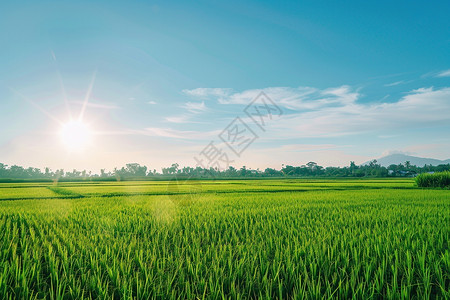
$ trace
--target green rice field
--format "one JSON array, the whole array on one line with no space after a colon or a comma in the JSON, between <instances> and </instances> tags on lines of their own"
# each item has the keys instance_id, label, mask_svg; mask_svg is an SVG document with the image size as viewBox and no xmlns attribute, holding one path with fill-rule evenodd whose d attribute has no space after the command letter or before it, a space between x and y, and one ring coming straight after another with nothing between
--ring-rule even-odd
<instances>
[{"instance_id":1,"label":"green rice field","mask_svg":"<svg viewBox=\"0 0 450 300\"><path fill-rule=\"evenodd\" d=\"M450 299L450 190L416 188L413 179L330 180L310 179L275 180L173 181L146 181L50 183L0 183L0 299L246 299L251 298L280 299Z\"/></svg>"}]
</instances>

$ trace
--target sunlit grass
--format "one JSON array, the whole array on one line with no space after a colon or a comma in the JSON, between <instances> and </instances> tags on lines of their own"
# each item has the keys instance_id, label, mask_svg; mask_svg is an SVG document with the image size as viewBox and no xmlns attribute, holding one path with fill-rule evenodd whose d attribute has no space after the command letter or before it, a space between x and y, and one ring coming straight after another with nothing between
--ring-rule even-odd
<instances>
[{"instance_id":1,"label":"sunlit grass","mask_svg":"<svg viewBox=\"0 0 450 300\"><path fill-rule=\"evenodd\" d=\"M424 173L421 174L416 177L416 182L419 187L429 187L446 188L450 188L450 173L449 171L445 171L443 172L437 172L432 174Z\"/></svg>"},{"instance_id":2,"label":"sunlit grass","mask_svg":"<svg viewBox=\"0 0 450 300\"><path fill-rule=\"evenodd\" d=\"M229 297L233 298L359 298L448 298L450 285L450 255L448 246L450 217L449 191L416 189L411 180L387 182L355 181L272 181L196 182L196 194L185 193L177 195L170 192L167 183L151 183L65 184L43 190L62 196L74 193L85 197L73 199L49 199L37 193L34 200L0 200L0 298L138 298L180 298L184 299ZM0 188L0 198L11 198L11 193L4 197L4 190L11 190L23 195L23 189L33 194L36 188L6 188ZM189 191L194 183L190 182L179 187L178 191ZM109 190L124 195L103 197ZM146 192L160 195L139 195Z\"/></svg>"}]
</instances>

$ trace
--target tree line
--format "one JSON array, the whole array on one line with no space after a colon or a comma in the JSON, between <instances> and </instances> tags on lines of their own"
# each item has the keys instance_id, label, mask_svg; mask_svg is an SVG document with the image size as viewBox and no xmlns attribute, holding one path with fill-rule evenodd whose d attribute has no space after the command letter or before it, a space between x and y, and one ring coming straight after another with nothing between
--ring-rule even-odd
<instances>
[{"instance_id":1,"label":"tree line","mask_svg":"<svg viewBox=\"0 0 450 300\"><path fill-rule=\"evenodd\" d=\"M77 170L65 171L62 169L54 171L48 168L41 169L32 167L26 168L15 165L9 166L0 162L0 179L32 179L39 180L43 179L54 180L107 180L144 179L168 179L174 176L188 178L258 178L266 177L268 178L275 177L413 177L420 173L450 171L450 164L444 164L436 166L428 165L421 167L411 165L409 161L397 165L393 164L388 167L383 167L374 160L365 165L357 165L352 161L349 166L341 167L324 167L319 165L315 162L308 162L307 164L298 166L282 165L281 169L267 168L265 170L255 169L251 169L244 166L238 169L232 166L225 170L220 170L212 168L192 167L181 167L177 162L168 167L164 168L159 172L155 169L151 170L147 166L143 166L137 163L130 163L120 169L116 168L112 171L108 171L101 169L100 174L94 173L85 170L81 171Z\"/></svg>"}]
</instances>

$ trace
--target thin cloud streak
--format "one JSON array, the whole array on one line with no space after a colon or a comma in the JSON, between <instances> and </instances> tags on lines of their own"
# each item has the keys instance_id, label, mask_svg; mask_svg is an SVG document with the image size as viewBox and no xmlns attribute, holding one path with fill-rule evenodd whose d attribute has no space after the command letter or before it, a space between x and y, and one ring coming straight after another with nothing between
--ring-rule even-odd
<instances>
[{"instance_id":1,"label":"thin cloud streak","mask_svg":"<svg viewBox=\"0 0 450 300\"><path fill-rule=\"evenodd\" d=\"M204 112L208 110L204 102L204 101L200 102L189 102L185 103L182 107L192 113L197 114Z\"/></svg>"},{"instance_id":2,"label":"thin cloud streak","mask_svg":"<svg viewBox=\"0 0 450 300\"><path fill-rule=\"evenodd\" d=\"M70 103L74 104L85 105L90 108L107 109L120 109L121 107L115 104L111 104L99 103L88 102L86 105L85 102L79 101L70 101Z\"/></svg>"},{"instance_id":3,"label":"thin cloud streak","mask_svg":"<svg viewBox=\"0 0 450 300\"><path fill-rule=\"evenodd\" d=\"M357 91L353 91L350 86L344 85L339 87L325 89L321 90L316 88L308 87L299 87L295 88L285 87L270 87L262 89L256 89L246 90L242 92L238 92L232 93L231 89L222 89L222 92L218 93L214 88L208 96L215 97L220 104L234 104L247 105L263 91L265 94L279 105L289 109L298 110L309 110L341 103L352 103L356 101L360 95ZM202 97L206 96L208 90L202 89Z\"/></svg>"},{"instance_id":4,"label":"thin cloud streak","mask_svg":"<svg viewBox=\"0 0 450 300\"><path fill-rule=\"evenodd\" d=\"M197 88L193 89L190 89L192 90L186 89L182 90L183 93L190 96L207 99L207 98L214 97L224 97L228 95L232 92L232 88Z\"/></svg>"},{"instance_id":5,"label":"thin cloud streak","mask_svg":"<svg viewBox=\"0 0 450 300\"><path fill-rule=\"evenodd\" d=\"M190 140L206 140L217 137L221 131L219 130L208 131L204 132L200 131L194 131L178 130L170 128L148 127L150 128L138 129L112 130L110 131L96 131L92 134L99 135L111 136L118 135L131 135L146 136L159 137L179 139Z\"/></svg>"},{"instance_id":6,"label":"thin cloud streak","mask_svg":"<svg viewBox=\"0 0 450 300\"><path fill-rule=\"evenodd\" d=\"M442 71L437 74L437 77L450 77L450 69Z\"/></svg>"},{"instance_id":7,"label":"thin cloud streak","mask_svg":"<svg viewBox=\"0 0 450 300\"><path fill-rule=\"evenodd\" d=\"M407 82L403 80L399 80L401 81L398 81L383 85L386 87L390 87L399 85L407 83Z\"/></svg>"}]
</instances>

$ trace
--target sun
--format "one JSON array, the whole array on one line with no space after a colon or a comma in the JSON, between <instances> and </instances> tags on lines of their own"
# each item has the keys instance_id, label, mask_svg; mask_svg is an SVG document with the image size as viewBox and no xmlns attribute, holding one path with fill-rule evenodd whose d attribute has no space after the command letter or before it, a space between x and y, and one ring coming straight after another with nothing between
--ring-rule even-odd
<instances>
[{"instance_id":1,"label":"sun","mask_svg":"<svg viewBox=\"0 0 450 300\"><path fill-rule=\"evenodd\" d=\"M68 150L72 152L78 152L83 150L87 148L91 142L92 133L88 126L81 121L70 121L64 125L61 129L60 134L61 140Z\"/></svg>"}]
</instances>

